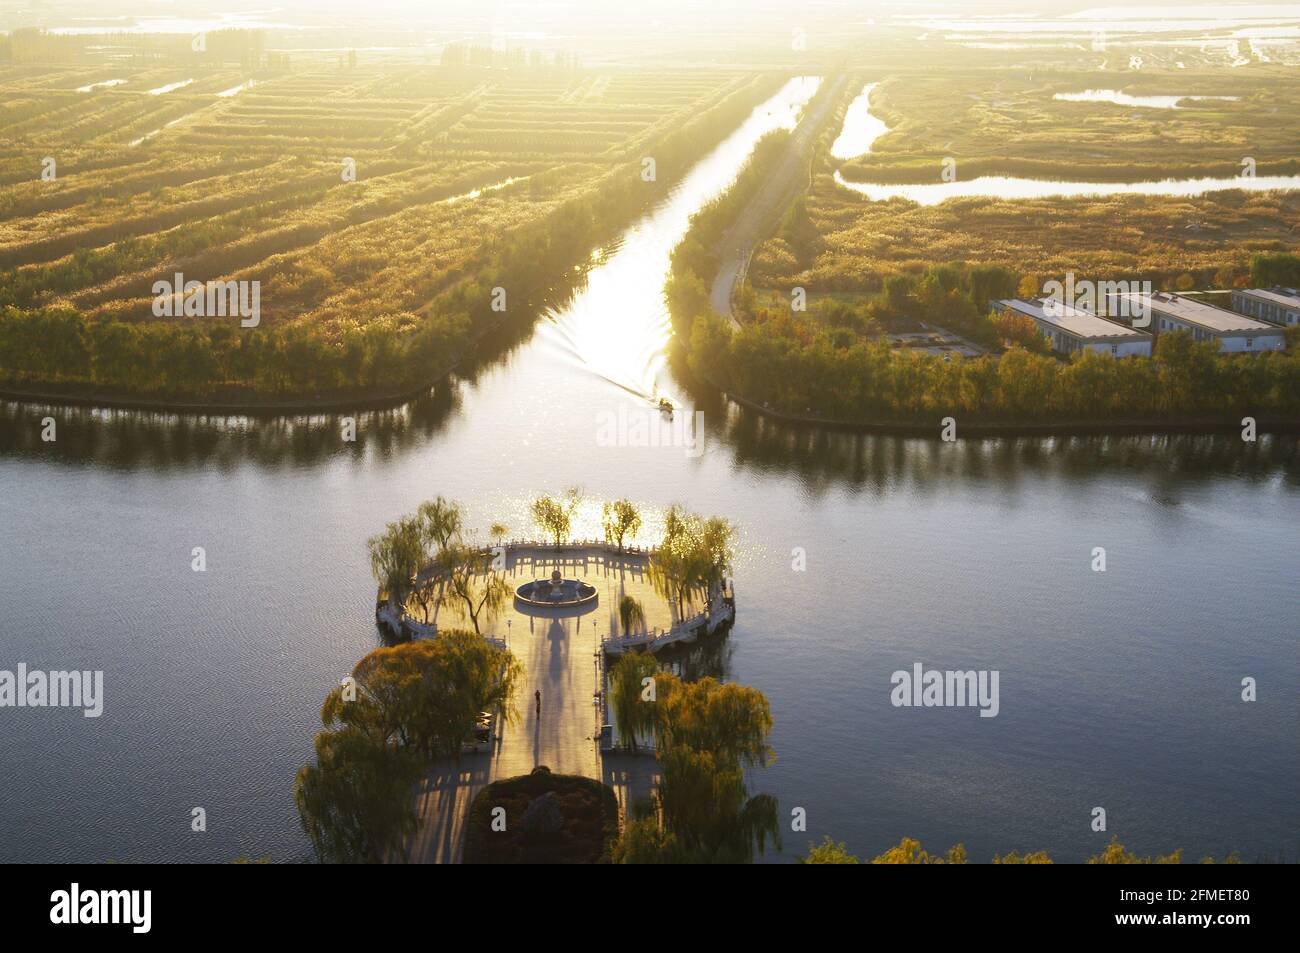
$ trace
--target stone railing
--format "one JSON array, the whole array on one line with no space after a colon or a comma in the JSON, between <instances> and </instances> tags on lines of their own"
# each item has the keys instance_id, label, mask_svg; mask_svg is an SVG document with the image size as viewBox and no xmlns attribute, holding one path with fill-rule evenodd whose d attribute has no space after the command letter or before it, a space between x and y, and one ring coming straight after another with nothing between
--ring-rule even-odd
<instances>
[{"instance_id":1,"label":"stone railing","mask_svg":"<svg viewBox=\"0 0 1300 953\"><path fill-rule=\"evenodd\" d=\"M669 629L656 629L645 632L619 636L606 636L602 638L602 648L605 654L616 655L642 646L652 653L675 643L695 641L701 634L712 634L723 625L732 623L735 617L734 590L729 580L724 582L722 586L714 590L707 609L674 623Z\"/></svg>"},{"instance_id":2,"label":"stone railing","mask_svg":"<svg viewBox=\"0 0 1300 953\"><path fill-rule=\"evenodd\" d=\"M647 562L656 550L652 547L624 546L622 550L606 540L575 540L564 543L557 547L551 542L523 539L503 541L497 546L482 547L479 554L498 555L498 550L504 550L504 555L517 557L522 552L535 550L542 554L564 555L585 554L605 557L632 558ZM376 623L395 637L417 639L437 637L437 623L425 623L417 620L387 599L382 591L377 594L376 607ZM416 576L417 583L425 583L439 571L439 567L431 565L424 568ZM492 643L504 648L505 640L484 636ZM549 558L548 563L557 561Z\"/></svg>"}]
</instances>

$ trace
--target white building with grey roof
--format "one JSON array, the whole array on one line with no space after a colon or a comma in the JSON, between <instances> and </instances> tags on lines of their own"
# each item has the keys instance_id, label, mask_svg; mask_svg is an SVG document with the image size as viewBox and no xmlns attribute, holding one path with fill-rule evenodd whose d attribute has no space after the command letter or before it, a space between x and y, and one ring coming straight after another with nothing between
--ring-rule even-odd
<instances>
[{"instance_id":1,"label":"white building with grey roof","mask_svg":"<svg viewBox=\"0 0 1300 953\"><path fill-rule=\"evenodd\" d=\"M1084 349L1118 357L1151 355L1153 338L1150 334L1071 306L1055 299L1004 299L993 302L996 308L1030 317L1051 343L1053 350L1067 355Z\"/></svg>"},{"instance_id":2,"label":"white building with grey roof","mask_svg":"<svg viewBox=\"0 0 1300 953\"><path fill-rule=\"evenodd\" d=\"M1129 315L1149 315L1150 329L1155 335L1180 330L1188 331L1196 341L1217 341L1220 352L1254 352L1285 349L1285 338L1282 328L1207 303L1196 298L1165 292L1137 293L1114 295L1111 300L1111 311L1124 304Z\"/></svg>"},{"instance_id":3,"label":"white building with grey roof","mask_svg":"<svg viewBox=\"0 0 1300 953\"><path fill-rule=\"evenodd\" d=\"M1237 289L1232 291L1231 300L1233 309L1242 314L1282 326L1295 326L1300 324L1300 290L1292 288L1275 287L1270 289Z\"/></svg>"}]
</instances>

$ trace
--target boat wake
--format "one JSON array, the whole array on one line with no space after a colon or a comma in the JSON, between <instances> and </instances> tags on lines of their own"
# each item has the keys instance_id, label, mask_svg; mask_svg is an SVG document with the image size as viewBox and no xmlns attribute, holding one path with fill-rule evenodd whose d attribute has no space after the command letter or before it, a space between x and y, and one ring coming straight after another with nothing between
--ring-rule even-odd
<instances>
[{"instance_id":1,"label":"boat wake","mask_svg":"<svg viewBox=\"0 0 1300 953\"><path fill-rule=\"evenodd\" d=\"M612 354L603 340L593 342L574 328L561 316L549 313L541 334L548 340L570 365L608 383L631 396L656 404L662 395L655 386L658 373L664 362L663 355L657 348L647 351L638 349L633 341L620 353Z\"/></svg>"}]
</instances>

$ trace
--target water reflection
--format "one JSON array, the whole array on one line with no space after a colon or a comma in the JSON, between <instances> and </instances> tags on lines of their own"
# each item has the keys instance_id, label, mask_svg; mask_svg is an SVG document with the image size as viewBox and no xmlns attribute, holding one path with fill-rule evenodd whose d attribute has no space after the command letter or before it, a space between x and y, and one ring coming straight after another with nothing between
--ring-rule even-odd
<instances>
[{"instance_id":1,"label":"water reflection","mask_svg":"<svg viewBox=\"0 0 1300 953\"><path fill-rule=\"evenodd\" d=\"M847 432L787 425L734 409L722 434L737 467L772 474L798 474L806 487L816 493L839 485L869 491L883 498L906 488L907 493L975 483L1013 485L1021 478L1051 476L1082 480L1117 471L1163 481L1198 480L1211 476L1265 480L1280 478L1300 486L1300 439L1293 435L1266 435L1254 444L1215 435L1157 435L965 438L949 445L932 439Z\"/></svg>"},{"instance_id":2,"label":"water reflection","mask_svg":"<svg viewBox=\"0 0 1300 953\"><path fill-rule=\"evenodd\" d=\"M542 331L568 359L588 373L594 373L631 394L648 399L658 398L667 384L662 377L671 325L662 294L671 252L686 234L691 217L701 206L728 187L757 139L775 129L793 129L803 107L812 99L822 79L814 76L793 79L746 120L731 136L692 169L655 210L630 227L600 265L590 271L585 287L561 308L552 309Z\"/></svg>"},{"instance_id":3,"label":"water reflection","mask_svg":"<svg viewBox=\"0 0 1300 953\"><path fill-rule=\"evenodd\" d=\"M875 141L889 129L884 121L871 114L870 109L870 95L879 83L868 83L848 107L840 134L832 145L830 152L833 158L845 160L869 153Z\"/></svg>"},{"instance_id":4,"label":"water reflection","mask_svg":"<svg viewBox=\"0 0 1300 953\"><path fill-rule=\"evenodd\" d=\"M32 403L0 400L0 459L15 457L81 466L91 464L115 470L149 472L217 467L223 470L250 464L268 470L316 465L343 453L361 460L372 455L384 457L425 447L445 431L448 421L461 413L467 388L476 384L483 374L508 365L517 352L531 341L536 329L532 315L520 314L486 334L453 374L419 396L385 409L345 413L299 414L199 414ZM344 421L348 417L356 419L356 441L343 441ZM571 288L553 290L546 300L558 303L577 293ZM57 440L42 440L43 420L54 419Z\"/></svg>"},{"instance_id":5,"label":"water reflection","mask_svg":"<svg viewBox=\"0 0 1300 953\"><path fill-rule=\"evenodd\" d=\"M662 666L686 681L695 681L708 676L722 681L730 678L735 644L729 637L730 625L710 635L704 636L694 643L680 643L667 647L656 655Z\"/></svg>"},{"instance_id":6,"label":"water reflection","mask_svg":"<svg viewBox=\"0 0 1300 953\"><path fill-rule=\"evenodd\" d=\"M436 437L460 403L458 387L449 380L401 408L357 414L357 441L347 443L343 438L344 415L256 418L241 416L201 416L143 411L33 405L0 402L0 457L25 457L72 465L95 465L115 470L154 472L212 467L227 470L250 464L267 470L315 465L339 453L361 458L372 452L385 456L418 446ZM43 420L53 418L58 438L50 442L42 440Z\"/></svg>"},{"instance_id":7,"label":"water reflection","mask_svg":"<svg viewBox=\"0 0 1300 953\"><path fill-rule=\"evenodd\" d=\"M1149 195L1191 197L1213 192L1239 189L1245 191L1300 190L1300 176L1272 176L1178 179L1136 182L1088 182L1038 179L1004 176L984 176L964 181L917 184L886 184L850 181L837 171L834 176L837 183L874 201L884 201L901 198L927 206L958 198L993 198L1011 200L1051 198L1104 197L1123 195Z\"/></svg>"},{"instance_id":8,"label":"water reflection","mask_svg":"<svg viewBox=\"0 0 1300 953\"><path fill-rule=\"evenodd\" d=\"M1172 481L1217 476L1262 480L1278 478L1300 485L1300 438L1293 435L1263 435L1253 444L1216 435L1153 435L983 438L945 444L933 439L861 433L779 422L702 391L692 395L708 422L707 441L724 446L735 468L763 474L796 476L813 491L838 485L886 496L905 486L909 491L972 482L1010 483L1023 474L1050 474L1079 479L1117 470ZM463 410L473 376L444 381L425 395L399 408L356 414L356 441L343 441L343 414L268 418L201 416L0 402L0 458L24 457L73 466L96 465L119 471L229 470L250 465L266 471L312 467L341 455L362 462L424 452ZM54 418L58 440L42 441L43 420Z\"/></svg>"},{"instance_id":9,"label":"water reflection","mask_svg":"<svg viewBox=\"0 0 1300 953\"><path fill-rule=\"evenodd\" d=\"M1053 98L1059 101L1082 102L1106 102L1118 105L1145 108L1176 109L1187 108L1179 104L1186 102L1217 101L1240 101L1238 96L1189 95L1185 96L1169 95L1130 95L1118 90L1104 89L1090 89L1077 93L1056 93Z\"/></svg>"}]
</instances>

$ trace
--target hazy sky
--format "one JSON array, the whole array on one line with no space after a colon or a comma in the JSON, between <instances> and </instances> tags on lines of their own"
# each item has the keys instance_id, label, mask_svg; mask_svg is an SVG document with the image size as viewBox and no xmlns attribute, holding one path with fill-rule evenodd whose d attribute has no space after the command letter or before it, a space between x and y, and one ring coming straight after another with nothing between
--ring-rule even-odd
<instances>
[{"instance_id":1,"label":"hazy sky","mask_svg":"<svg viewBox=\"0 0 1300 953\"><path fill-rule=\"evenodd\" d=\"M1199 18L1210 16L1270 16L1285 12L1300 16L1300 4L1214 4L1148 0L1142 5L1062 0L1024 0L998 3L985 0L949 0L933 3L872 0L622 0L386 0L99 0L8 0L1 8L5 14L62 21L73 18L102 17L140 17L211 18L217 14L256 11L269 21L386 19L426 22L448 19L458 22L506 18L524 28L583 29L598 24L645 24L657 20L697 20L703 22L728 18L795 19L841 16L887 18L896 14L985 16L998 14L1059 15L1106 8L1126 16L1138 15L1141 8L1155 8L1167 15L1172 9Z\"/></svg>"},{"instance_id":2,"label":"hazy sky","mask_svg":"<svg viewBox=\"0 0 1300 953\"><path fill-rule=\"evenodd\" d=\"M228 26L258 26L280 31L281 38L333 31L336 41L359 45L437 46L452 40L501 41L513 46L557 46L586 51L624 47L708 47L724 51L734 36L737 46L780 42L796 29L835 43L853 43L856 36L889 25L920 31L1032 33L1058 29L1087 32L1092 21L1149 34L1175 29L1212 30L1271 21L1300 23L1300 3L1215 4L1150 1L1138 4L1044 0L996 3L985 0L950 0L940 3L892 2L885 0L519 0L4 0L0 5L0 29L33 26L79 31L198 32Z\"/></svg>"}]
</instances>

